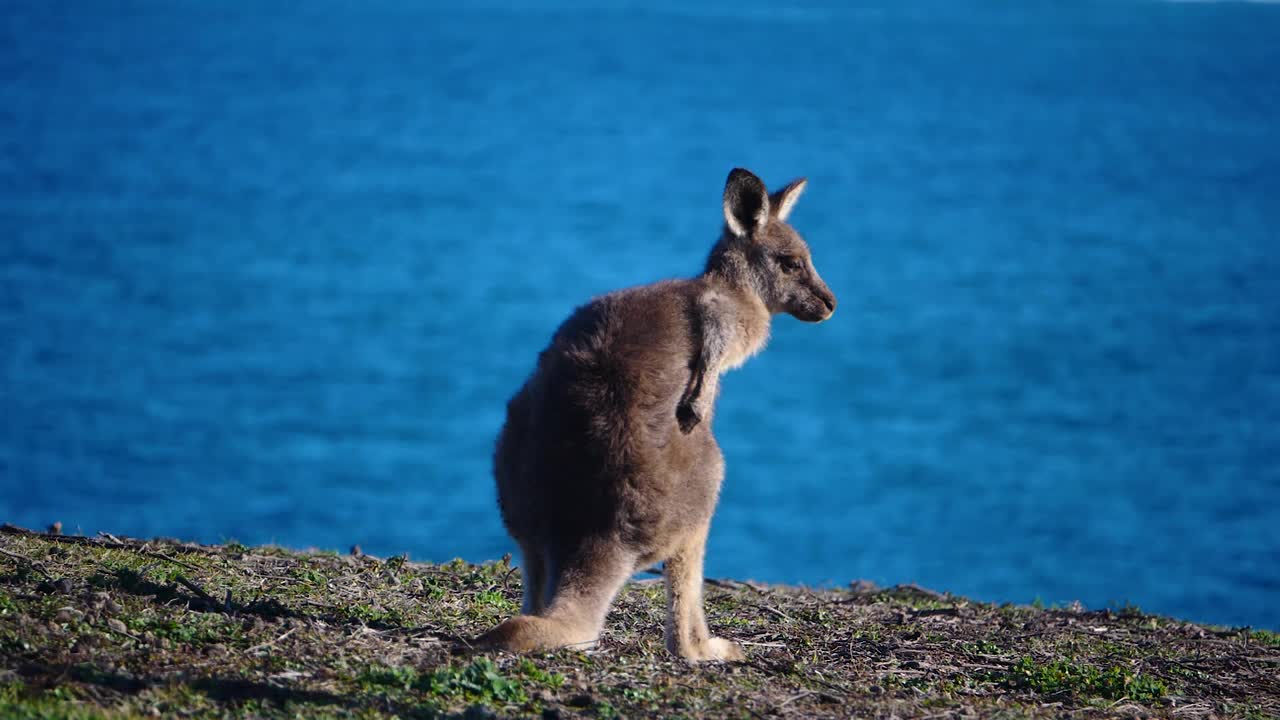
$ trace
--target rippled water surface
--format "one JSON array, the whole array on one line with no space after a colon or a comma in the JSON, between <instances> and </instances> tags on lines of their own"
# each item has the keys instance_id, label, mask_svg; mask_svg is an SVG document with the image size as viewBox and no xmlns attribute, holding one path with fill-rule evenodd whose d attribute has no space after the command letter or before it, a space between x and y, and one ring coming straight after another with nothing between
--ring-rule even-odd
<instances>
[{"instance_id":1,"label":"rippled water surface","mask_svg":"<svg viewBox=\"0 0 1280 720\"><path fill-rule=\"evenodd\" d=\"M729 470L709 549L708 574L794 583L915 582L989 600L1115 602L1207 621L1280 628L1280 6L1239 4L876 2L859 5L738 2L679 9L629 3L589 11L565 2L537 11L457 4L154 1L88 7L40 2L8 3L0 30L0 519L34 527L61 519L69 530L340 548L434 560L496 558L511 549L495 510L488 456L505 406L559 321L584 299L613 288L697 272L719 228L721 182L735 164L756 169L773 187L802 174L812 182L792 217L842 304L833 321L816 327L779 317L769 350L727 378L716 423Z\"/></svg>"}]
</instances>

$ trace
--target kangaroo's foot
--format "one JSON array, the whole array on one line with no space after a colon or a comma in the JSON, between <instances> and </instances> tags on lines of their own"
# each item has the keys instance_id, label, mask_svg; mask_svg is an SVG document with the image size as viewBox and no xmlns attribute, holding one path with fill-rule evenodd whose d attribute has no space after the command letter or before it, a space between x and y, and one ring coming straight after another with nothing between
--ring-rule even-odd
<instances>
[{"instance_id":1,"label":"kangaroo's foot","mask_svg":"<svg viewBox=\"0 0 1280 720\"><path fill-rule=\"evenodd\" d=\"M528 652L567 647L586 649L595 645L602 630L609 607L618 591L636 569L636 555L624 549L616 539L585 542L571 555L563 559L552 558L547 564L547 586L554 586L553 598L544 610L536 615L520 615L507 620L477 639L479 645L502 648L515 652Z\"/></svg>"},{"instance_id":2,"label":"kangaroo's foot","mask_svg":"<svg viewBox=\"0 0 1280 720\"><path fill-rule=\"evenodd\" d=\"M572 646L578 649L589 649L595 645L598 637L593 628L579 628L557 619L525 615L520 615L507 620L477 638L472 644L485 648L498 648L517 653L534 652Z\"/></svg>"},{"instance_id":3,"label":"kangaroo's foot","mask_svg":"<svg viewBox=\"0 0 1280 720\"><path fill-rule=\"evenodd\" d=\"M745 661L745 654L739 645L726 639L711 636L704 616L702 594L703 577L702 572L704 551L708 525L704 523L689 533L671 557L666 560L664 569L667 598L667 616L665 630L665 644L671 653L693 662L708 661Z\"/></svg>"},{"instance_id":4,"label":"kangaroo's foot","mask_svg":"<svg viewBox=\"0 0 1280 720\"><path fill-rule=\"evenodd\" d=\"M745 653L737 643L720 637L711 637L699 642L690 642L679 644L668 641L668 647L671 652L691 662L717 661L722 662L734 662L746 660Z\"/></svg>"}]
</instances>

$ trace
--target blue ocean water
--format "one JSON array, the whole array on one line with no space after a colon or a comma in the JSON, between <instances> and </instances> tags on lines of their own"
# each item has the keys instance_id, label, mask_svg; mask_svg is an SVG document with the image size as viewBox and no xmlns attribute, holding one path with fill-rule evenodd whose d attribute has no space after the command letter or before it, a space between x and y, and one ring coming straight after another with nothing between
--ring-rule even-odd
<instances>
[{"instance_id":1,"label":"blue ocean water","mask_svg":"<svg viewBox=\"0 0 1280 720\"><path fill-rule=\"evenodd\" d=\"M8 1L0 18L0 520L36 527L61 519L67 530L339 548L433 560L495 558L512 549L496 513L488 460L505 404L564 315L591 295L697 271L719 230L722 181L732 166L752 167L773 187L804 174L811 184L792 217L841 304L833 320L818 327L779 317L769 350L726 378L716 425L729 469L709 548L708 574L787 583L914 582L991 601L1125 603L1201 621L1280 628L1280 6L1245 4L970 2L659 3L519 5L165 0L70 4Z\"/></svg>"}]
</instances>

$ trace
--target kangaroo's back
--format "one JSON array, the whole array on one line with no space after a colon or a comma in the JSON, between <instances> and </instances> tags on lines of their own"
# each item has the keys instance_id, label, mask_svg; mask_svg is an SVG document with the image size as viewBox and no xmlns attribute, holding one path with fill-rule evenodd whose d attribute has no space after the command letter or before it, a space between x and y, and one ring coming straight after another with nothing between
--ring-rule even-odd
<instances>
[{"instance_id":1,"label":"kangaroo's back","mask_svg":"<svg viewBox=\"0 0 1280 720\"><path fill-rule=\"evenodd\" d=\"M513 534L543 538L586 531L603 532L614 519L618 490L609 480L635 468L662 462L662 452L681 439L674 411L688 374L688 360L696 339L691 309L696 289L692 281L669 281L606 294L577 309L557 330L526 383L508 404L507 419L496 447L495 472L503 517Z\"/></svg>"}]
</instances>

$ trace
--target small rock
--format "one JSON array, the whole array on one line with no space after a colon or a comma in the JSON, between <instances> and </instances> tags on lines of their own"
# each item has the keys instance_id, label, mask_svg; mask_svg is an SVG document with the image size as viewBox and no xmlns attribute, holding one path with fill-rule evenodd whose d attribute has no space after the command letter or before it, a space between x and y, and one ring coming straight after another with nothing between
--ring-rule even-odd
<instances>
[{"instance_id":1,"label":"small rock","mask_svg":"<svg viewBox=\"0 0 1280 720\"><path fill-rule=\"evenodd\" d=\"M558 720L562 717L558 708L548 707L543 709L541 716L544 720Z\"/></svg>"},{"instance_id":2,"label":"small rock","mask_svg":"<svg viewBox=\"0 0 1280 720\"><path fill-rule=\"evenodd\" d=\"M112 599L109 593L100 591L92 594L90 602L90 607L95 610L107 615L112 615L120 613L123 609L121 605Z\"/></svg>"},{"instance_id":3,"label":"small rock","mask_svg":"<svg viewBox=\"0 0 1280 720\"><path fill-rule=\"evenodd\" d=\"M122 634L127 634L127 629L123 622L116 618L112 618L107 621L107 626L113 631Z\"/></svg>"},{"instance_id":4,"label":"small rock","mask_svg":"<svg viewBox=\"0 0 1280 720\"><path fill-rule=\"evenodd\" d=\"M59 608L54 620L59 623L69 623L80 619L84 617L84 613L77 609L70 607Z\"/></svg>"},{"instance_id":5,"label":"small rock","mask_svg":"<svg viewBox=\"0 0 1280 720\"><path fill-rule=\"evenodd\" d=\"M45 581L36 586L38 591L46 593L69 594L73 587L70 579L66 578L62 578L51 582Z\"/></svg>"},{"instance_id":6,"label":"small rock","mask_svg":"<svg viewBox=\"0 0 1280 720\"><path fill-rule=\"evenodd\" d=\"M594 699L590 694L582 693L570 698L567 704L572 707L581 708L586 708L594 705Z\"/></svg>"}]
</instances>

